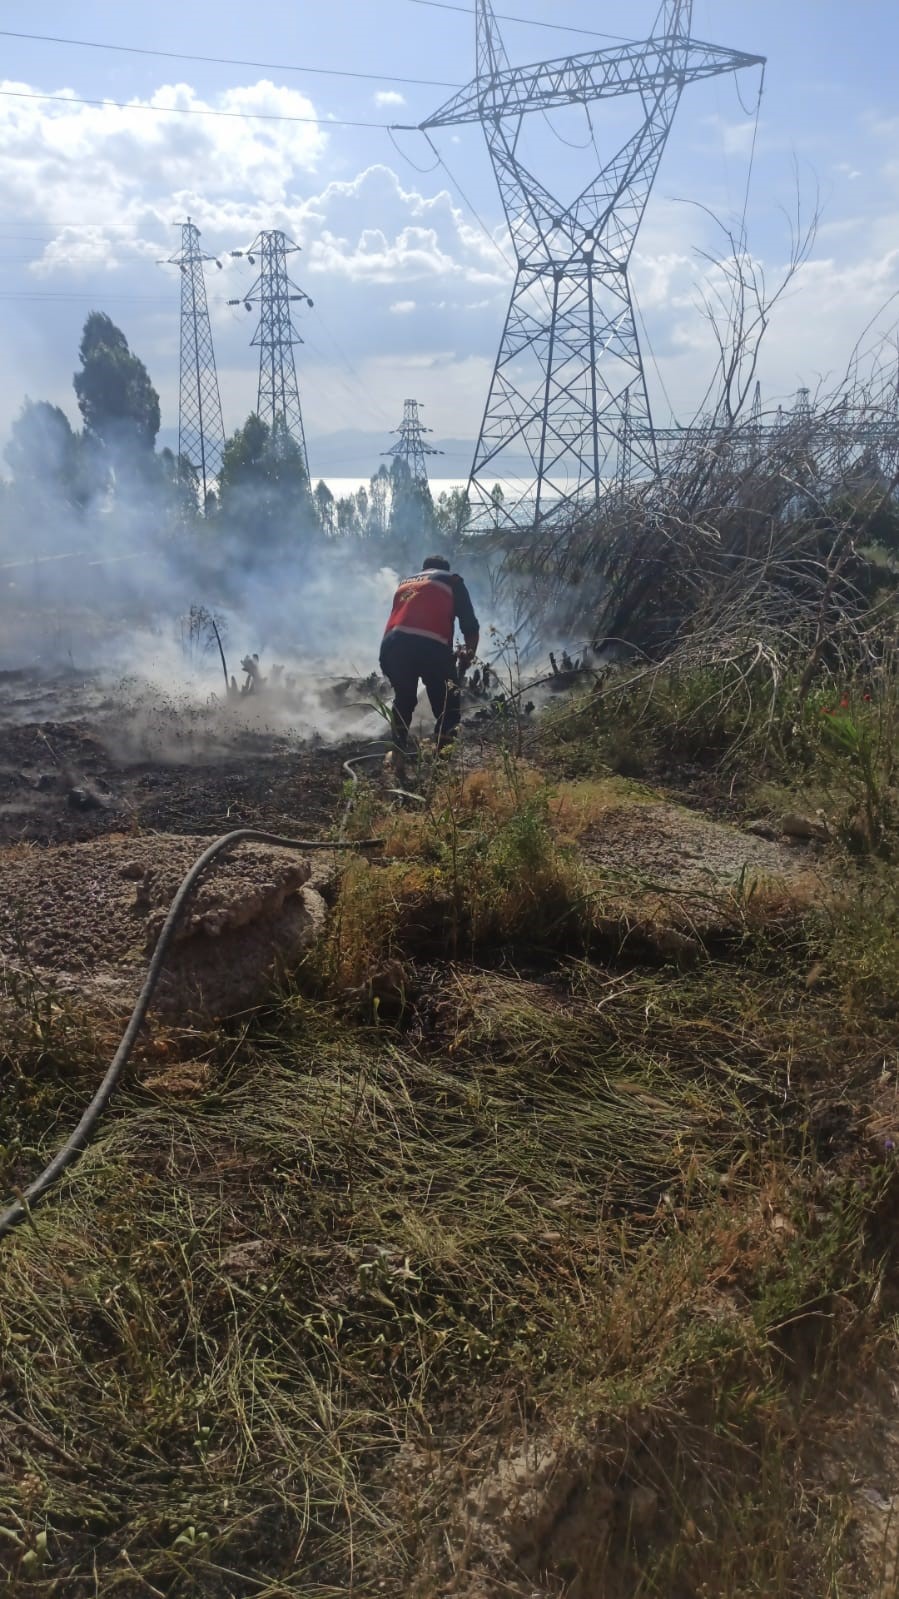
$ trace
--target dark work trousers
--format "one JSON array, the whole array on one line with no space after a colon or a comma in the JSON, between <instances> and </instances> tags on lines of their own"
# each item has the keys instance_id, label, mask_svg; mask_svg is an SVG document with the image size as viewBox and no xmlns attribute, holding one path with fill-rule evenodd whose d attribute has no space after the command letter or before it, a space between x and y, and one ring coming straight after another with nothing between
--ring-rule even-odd
<instances>
[{"instance_id":1,"label":"dark work trousers","mask_svg":"<svg viewBox=\"0 0 899 1599\"><path fill-rule=\"evenodd\" d=\"M458 729L461 711L461 698L453 649L436 641L397 631L388 634L383 641L380 654L380 667L395 692L391 715L394 742L399 749L406 749L410 724L417 702L419 678L423 681L435 719L435 738L438 748L453 740Z\"/></svg>"}]
</instances>

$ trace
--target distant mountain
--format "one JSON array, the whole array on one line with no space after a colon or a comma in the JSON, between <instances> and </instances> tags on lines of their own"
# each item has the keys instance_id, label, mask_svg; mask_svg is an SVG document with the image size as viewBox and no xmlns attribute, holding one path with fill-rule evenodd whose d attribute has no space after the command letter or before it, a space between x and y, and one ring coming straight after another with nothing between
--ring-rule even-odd
<instances>
[{"instance_id":1,"label":"distant mountain","mask_svg":"<svg viewBox=\"0 0 899 1599\"><path fill-rule=\"evenodd\" d=\"M324 435L307 434L307 441L310 471L314 481L321 477L349 478L359 475L364 480L375 474L382 463L390 464L387 453L396 436L353 429L345 429ZM435 435L429 437L428 444L443 453L428 458L429 475L436 480L467 480L475 448L475 439ZM504 456L504 476L530 476L530 467L526 456L520 459Z\"/></svg>"},{"instance_id":2,"label":"distant mountain","mask_svg":"<svg viewBox=\"0 0 899 1599\"><path fill-rule=\"evenodd\" d=\"M307 451L313 484L320 479L356 479L363 483L376 473L382 463L390 465L388 451L395 438L390 433L348 428L325 434L316 434L307 429ZM428 438L429 444L443 453L428 458L429 475L433 480L467 481L476 443L473 439L433 436ZM503 465L505 477L530 477L528 460L505 456ZM158 435L158 448L168 447L177 454L178 432L176 427L163 427Z\"/></svg>"}]
</instances>

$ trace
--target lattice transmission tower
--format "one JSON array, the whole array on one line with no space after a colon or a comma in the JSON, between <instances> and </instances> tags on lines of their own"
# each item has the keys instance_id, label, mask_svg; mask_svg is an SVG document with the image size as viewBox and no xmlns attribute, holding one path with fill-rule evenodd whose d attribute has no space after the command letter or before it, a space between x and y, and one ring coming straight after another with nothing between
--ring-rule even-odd
<instances>
[{"instance_id":1,"label":"lattice transmission tower","mask_svg":"<svg viewBox=\"0 0 899 1599\"><path fill-rule=\"evenodd\" d=\"M412 482L423 489L429 488L426 456L440 455L444 453L426 442L424 435L433 431L422 424L419 414L419 402L408 398L404 403L403 423L395 431L399 436L396 443L387 451L381 453L405 461Z\"/></svg>"},{"instance_id":2,"label":"lattice transmission tower","mask_svg":"<svg viewBox=\"0 0 899 1599\"><path fill-rule=\"evenodd\" d=\"M259 322L250 346L260 348L257 413L270 428L275 442L286 433L300 449L308 479L308 459L293 347L304 342L293 325L291 304L299 301L312 308L313 300L292 282L287 271L287 257L301 249L282 231L261 231L247 251L231 251L233 257L245 257L253 266L259 261L260 272L248 294L228 304L244 304L248 310L255 304L259 307Z\"/></svg>"},{"instance_id":3,"label":"lattice transmission tower","mask_svg":"<svg viewBox=\"0 0 899 1599\"><path fill-rule=\"evenodd\" d=\"M468 484L473 514L492 505L490 489L495 481L512 486L503 503L505 521L534 523L596 502L608 485L620 484L619 455L622 444L631 459L627 471L637 477L659 470L628 270L634 244L683 89L691 82L763 64L765 59L692 39L692 0L664 0L649 39L519 68L510 67L490 0L476 0L476 77L419 126L425 132L472 122L482 124L515 250L516 276ZM641 124L569 205L557 199L522 163L519 143L526 116L575 105L584 106L621 96L640 96Z\"/></svg>"},{"instance_id":4,"label":"lattice transmission tower","mask_svg":"<svg viewBox=\"0 0 899 1599\"><path fill-rule=\"evenodd\" d=\"M181 225L181 249L168 263L179 267L181 275L179 421L179 454L197 475L204 510L221 468L224 445L224 431L220 396L206 293L204 263L216 258L203 253L200 247L200 232L189 217Z\"/></svg>"}]
</instances>

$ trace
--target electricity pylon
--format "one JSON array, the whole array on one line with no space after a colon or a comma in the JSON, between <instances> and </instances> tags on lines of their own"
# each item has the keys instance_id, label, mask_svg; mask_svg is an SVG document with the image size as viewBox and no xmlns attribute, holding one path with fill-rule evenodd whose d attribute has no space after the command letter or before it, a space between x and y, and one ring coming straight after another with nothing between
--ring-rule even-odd
<instances>
[{"instance_id":1,"label":"electricity pylon","mask_svg":"<svg viewBox=\"0 0 899 1599\"><path fill-rule=\"evenodd\" d=\"M490 0L476 0L477 76L419 126L425 131L477 122L483 127L515 250L516 277L472 467L469 488L474 513L491 504L490 486L498 478L515 484L505 503L506 521L540 523L551 517L586 508L620 478L617 466L620 444L630 452L635 477L659 471L628 271L633 246L684 87L695 81L763 64L763 58L694 40L690 35L692 0L664 0L649 39L519 68L510 68ZM570 205L564 205L522 164L518 144L526 115L629 95L639 95L643 114L640 126Z\"/></svg>"},{"instance_id":2,"label":"electricity pylon","mask_svg":"<svg viewBox=\"0 0 899 1599\"><path fill-rule=\"evenodd\" d=\"M224 446L224 431L220 396L208 308L203 264L216 258L205 254L199 246L200 230L188 218L181 226L181 250L168 261L181 269L179 423L179 454L197 474L202 493L202 505L205 512L209 495L220 471Z\"/></svg>"},{"instance_id":3,"label":"electricity pylon","mask_svg":"<svg viewBox=\"0 0 899 1599\"><path fill-rule=\"evenodd\" d=\"M303 302L311 308L314 302L290 280L287 270L287 256L301 249L281 231L262 231L246 251L231 251L232 256L246 258L253 266L259 257L260 272L249 293L228 304L259 305L259 322L250 346L260 350L257 414L269 427L276 443L279 436L288 435L299 448L308 480L308 461L293 347L304 342L293 326L291 302Z\"/></svg>"},{"instance_id":4,"label":"electricity pylon","mask_svg":"<svg viewBox=\"0 0 899 1599\"><path fill-rule=\"evenodd\" d=\"M428 489L428 475L426 461L427 455L439 455L444 453L425 442L424 435L433 431L422 424L419 415L419 403L412 398L404 401L404 415L400 427L394 431L399 435L397 442L389 450L381 453L404 461L408 469L411 482L424 489Z\"/></svg>"}]
</instances>

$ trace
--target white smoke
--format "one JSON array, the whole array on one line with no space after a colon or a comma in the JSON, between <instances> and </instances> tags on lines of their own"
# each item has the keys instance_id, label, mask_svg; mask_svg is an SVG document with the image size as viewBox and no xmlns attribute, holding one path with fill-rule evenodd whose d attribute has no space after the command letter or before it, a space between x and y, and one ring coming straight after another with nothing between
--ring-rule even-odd
<instances>
[{"instance_id":1,"label":"white smoke","mask_svg":"<svg viewBox=\"0 0 899 1599\"><path fill-rule=\"evenodd\" d=\"M378 663L380 640L401 571L384 561L385 547L378 539L331 538L286 531L275 543L260 536L250 499L244 502L241 516L178 521L167 485L119 472L112 493L98 494L80 511L53 489L49 478L40 488L8 485L0 502L0 671L85 679L84 704L105 696L128 712L117 720L116 743L122 754L144 759L173 748L169 732L176 707L206 741L254 732L331 740L378 738L384 731ZM463 571L484 624L491 622L487 586L475 568ZM244 694L243 658L256 656L261 691ZM423 530L418 550L410 543L408 572L440 543ZM189 758L193 743L179 734L177 753ZM225 672L211 623L214 617L225 656Z\"/></svg>"}]
</instances>

